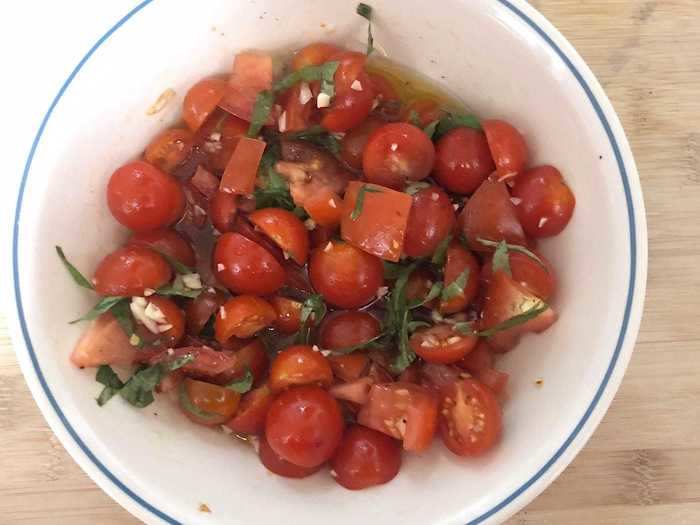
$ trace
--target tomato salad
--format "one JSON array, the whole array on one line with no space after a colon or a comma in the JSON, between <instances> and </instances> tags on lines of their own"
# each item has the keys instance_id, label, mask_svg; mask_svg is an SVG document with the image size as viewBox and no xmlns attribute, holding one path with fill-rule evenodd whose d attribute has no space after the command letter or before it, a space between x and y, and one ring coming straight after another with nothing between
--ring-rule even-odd
<instances>
[{"instance_id":1,"label":"tomato salad","mask_svg":"<svg viewBox=\"0 0 700 525\"><path fill-rule=\"evenodd\" d=\"M524 334L546 330L558 317L549 303L557 289L554 267L537 249L536 240L560 234L572 216L576 199L555 166L528 166L528 147L521 133L508 122L448 110L432 95L406 100L401 83L366 62L372 48L371 27L367 53L354 52L328 43L313 43L292 54L284 75L274 75L272 55L246 52L236 54L230 75L206 77L191 87L184 99L181 125L163 131L146 147L143 156L116 169L107 183L107 203L114 218L132 232L125 244L103 258L88 280L56 249L76 283L100 295L99 303L78 321L93 321L70 356L76 367L97 367L96 380L104 386L96 401L101 407L115 395L138 408L148 406L157 394L169 394L193 423L218 428L255 444L263 466L282 477L304 478L326 467L341 486L354 490L388 482L399 473L403 451L422 452L438 437L457 456L477 456L497 445L502 433L502 407L509 375L495 368L497 355L512 350ZM361 3L357 12L371 21L371 8Z\"/></svg>"}]
</instances>

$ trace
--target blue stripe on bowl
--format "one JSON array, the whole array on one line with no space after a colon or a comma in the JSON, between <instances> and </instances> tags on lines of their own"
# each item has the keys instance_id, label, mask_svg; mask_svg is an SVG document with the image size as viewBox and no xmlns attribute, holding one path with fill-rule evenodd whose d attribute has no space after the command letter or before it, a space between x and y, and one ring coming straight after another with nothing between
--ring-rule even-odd
<instances>
[{"instance_id":1,"label":"blue stripe on bowl","mask_svg":"<svg viewBox=\"0 0 700 525\"><path fill-rule=\"evenodd\" d=\"M481 523L503 509L526 491L543 476L562 455L578 435L596 407L606 388L616 365L626 336L633 301L637 267L636 227L633 204L627 173L618 144L603 110L583 76L559 46L534 21L508 0L497 0L526 23L554 50L576 79L590 101L609 139L619 170L626 200L630 238L630 251L631 255L629 285L624 315L614 352L602 381L586 411L574 429L552 457L533 475L515 491L491 509L467 524L474 525ZM34 156L48 121L62 96L85 64L102 44L123 25L154 0L144 0L120 20L98 40L80 61L61 87L45 115L37 132L26 161L18 196L13 231L13 250L12 255L15 298L21 331L35 372L41 386L54 411L73 440L98 469L121 491L139 505L168 524L181 525L178 521L157 508L141 497L119 480L94 454L81 439L62 411L48 386L37 359L25 319L19 281L18 260L19 228L24 192Z\"/></svg>"}]
</instances>

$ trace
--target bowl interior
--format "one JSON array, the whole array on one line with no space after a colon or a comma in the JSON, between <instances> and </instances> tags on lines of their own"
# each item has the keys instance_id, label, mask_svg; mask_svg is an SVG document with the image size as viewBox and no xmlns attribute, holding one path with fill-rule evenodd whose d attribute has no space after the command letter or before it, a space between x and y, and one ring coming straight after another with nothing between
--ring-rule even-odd
<instances>
[{"instance_id":1,"label":"bowl interior","mask_svg":"<svg viewBox=\"0 0 700 525\"><path fill-rule=\"evenodd\" d=\"M314 40L329 40L363 50L367 23L354 14L354 4L338 0L310 0L294 3L278 0L212 0L194 5L156 0L135 14L95 51L65 92L48 123L33 162L23 203L19 256L20 280L27 325L41 369L58 405L87 447L123 485L171 518L184 523L237 523L249 525L284 522L340 525L348 523L461 524L483 515L517 490L553 457L586 412L609 366L622 323L630 271L630 246L624 190L609 140L592 105L571 71L540 35L504 3L486 0L427 2L375 0L374 36L377 50L424 73L457 94L482 117L505 117L525 133L535 164L550 163L559 167L576 194L578 207L565 233L541 246L558 270L559 290L553 305L562 314L558 323L543 335L527 337L519 348L502 359L500 367L511 374L510 397L505 406L504 442L492 453L476 460L455 458L438 445L420 457L407 455L401 474L390 484L360 494L341 489L325 472L298 483L268 475L249 448L225 435L192 425L165 399L139 412L116 399L102 409L93 401L100 389L92 372L74 369L67 358L83 327L66 324L90 307L95 298L74 286L55 257L53 245L60 245L78 267L90 274L99 258L127 235L110 217L103 193L111 170L138 154L153 135L178 118L180 102L189 85L204 75L228 70L235 52L244 49L288 50ZM146 116L146 109L168 87L178 94L161 114ZM213 512L203 515L197 507L205 502Z\"/></svg>"}]
</instances>

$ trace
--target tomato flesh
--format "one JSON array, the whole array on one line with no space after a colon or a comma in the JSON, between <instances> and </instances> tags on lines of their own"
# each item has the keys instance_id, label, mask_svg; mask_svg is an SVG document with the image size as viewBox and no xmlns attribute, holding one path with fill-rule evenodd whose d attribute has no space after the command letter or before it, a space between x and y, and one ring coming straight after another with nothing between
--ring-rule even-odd
<instances>
[{"instance_id":1,"label":"tomato flesh","mask_svg":"<svg viewBox=\"0 0 700 525\"><path fill-rule=\"evenodd\" d=\"M226 426L235 432L242 434L257 435L261 434L264 430L266 416L273 399L272 393L267 384L265 384L244 394L240 402L239 407L233 418L226 423Z\"/></svg>"},{"instance_id":2,"label":"tomato flesh","mask_svg":"<svg viewBox=\"0 0 700 525\"><path fill-rule=\"evenodd\" d=\"M256 211L249 216L249 220L266 235L272 239L276 244L298 264L303 266L306 262L308 255L310 242L308 232L301 220L291 212L278 208L264 208Z\"/></svg>"},{"instance_id":3,"label":"tomato flesh","mask_svg":"<svg viewBox=\"0 0 700 525\"><path fill-rule=\"evenodd\" d=\"M211 79L203 79L192 86L185 96L183 103L183 119L190 129L196 132L215 109L228 90L225 80L213 78Z\"/></svg>"},{"instance_id":4,"label":"tomato flesh","mask_svg":"<svg viewBox=\"0 0 700 525\"><path fill-rule=\"evenodd\" d=\"M240 394L228 388L188 378L181 386L180 400L183 411L188 418L196 423L208 426L220 425L226 421L236 412L240 399Z\"/></svg>"},{"instance_id":5,"label":"tomato flesh","mask_svg":"<svg viewBox=\"0 0 700 525\"><path fill-rule=\"evenodd\" d=\"M329 386L333 379L333 373L329 362L320 352L307 345L295 345L287 348L278 353L271 365L268 383L272 391L280 391L296 385L316 384L320 386Z\"/></svg>"},{"instance_id":6,"label":"tomato flesh","mask_svg":"<svg viewBox=\"0 0 700 525\"><path fill-rule=\"evenodd\" d=\"M263 299L252 295L241 295L230 299L221 306L217 314L215 322L215 333L217 341L224 343L232 337L247 338L252 336L259 331L266 327L271 326L276 319L277 315L271 304Z\"/></svg>"},{"instance_id":7,"label":"tomato flesh","mask_svg":"<svg viewBox=\"0 0 700 525\"><path fill-rule=\"evenodd\" d=\"M452 325L442 324L428 328L420 329L413 334L409 341L411 347L413 351L427 362L447 364L458 362L474 348L478 342L478 336L470 334L463 334L453 329Z\"/></svg>"},{"instance_id":8,"label":"tomato flesh","mask_svg":"<svg viewBox=\"0 0 700 525\"><path fill-rule=\"evenodd\" d=\"M184 129L172 128L164 131L154 138L145 150L144 157L147 162L159 168L165 172L170 172L187 159L191 151L194 144L194 136L191 131Z\"/></svg>"}]
</instances>

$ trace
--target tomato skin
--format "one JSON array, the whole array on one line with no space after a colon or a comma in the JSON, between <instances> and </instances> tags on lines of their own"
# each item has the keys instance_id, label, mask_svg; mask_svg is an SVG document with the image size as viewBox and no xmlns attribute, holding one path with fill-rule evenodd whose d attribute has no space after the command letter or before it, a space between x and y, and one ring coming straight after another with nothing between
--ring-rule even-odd
<instances>
[{"instance_id":1,"label":"tomato skin","mask_svg":"<svg viewBox=\"0 0 700 525\"><path fill-rule=\"evenodd\" d=\"M347 165L356 170L362 170L363 157L363 153L369 138L374 132L385 124L385 121L377 117L369 116L364 122L348 131L341 141L341 158Z\"/></svg>"},{"instance_id":2,"label":"tomato skin","mask_svg":"<svg viewBox=\"0 0 700 525\"><path fill-rule=\"evenodd\" d=\"M453 231L456 221L455 213L449 196L438 186L431 186L420 190L413 195L413 201L408 221L403 249L405 254L411 257L423 257L432 254L447 235Z\"/></svg>"},{"instance_id":3,"label":"tomato skin","mask_svg":"<svg viewBox=\"0 0 700 525\"><path fill-rule=\"evenodd\" d=\"M230 389L201 381L187 378L181 386L181 406L185 415L192 421L198 424L209 426L220 425L229 419L235 412L238 407L241 395ZM204 414L199 415L188 409L182 404L182 395L187 396L190 403Z\"/></svg>"},{"instance_id":4,"label":"tomato skin","mask_svg":"<svg viewBox=\"0 0 700 525\"><path fill-rule=\"evenodd\" d=\"M428 176L432 170L435 156L435 151L433 143L421 129L408 123L399 122L386 124L375 131L369 138L363 153L363 174L369 182L400 190L406 182L422 180Z\"/></svg>"},{"instance_id":5,"label":"tomato skin","mask_svg":"<svg viewBox=\"0 0 700 525\"><path fill-rule=\"evenodd\" d=\"M401 115L401 120L408 122L413 112L417 115L421 127L423 128L435 120L440 120L446 113L442 110L438 101L430 99L417 99L409 104L404 110Z\"/></svg>"},{"instance_id":6,"label":"tomato skin","mask_svg":"<svg viewBox=\"0 0 700 525\"><path fill-rule=\"evenodd\" d=\"M191 131L184 129L172 128L165 130L155 137L147 147L144 153L144 158L147 162L168 173L181 164L188 158L194 144L194 136Z\"/></svg>"},{"instance_id":7,"label":"tomato skin","mask_svg":"<svg viewBox=\"0 0 700 525\"><path fill-rule=\"evenodd\" d=\"M148 232L138 232L133 234L129 239L127 244L137 245L146 247L158 252L163 253L192 268L196 265L196 259L194 250L188 241L179 233L170 229L161 229Z\"/></svg>"},{"instance_id":8,"label":"tomato skin","mask_svg":"<svg viewBox=\"0 0 700 525\"><path fill-rule=\"evenodd\" d=\"M188 305L186 311L186 323L188 333L195 336L199 334L212 316L217 313L226 300L225 295L220 291L215 289L211 290L208 289L203 291L194 299Z\"/></svg>"},{"instance_id":9,"label":"tomato skin","mask_svg":"<svg viewBox=\"0 0 700 525\"><path fill-rule=\"evenodd\" d=\"M261 384L266 376L269 366L269 359L264 345L260 339L255 339L233 353L233 366L225 373L218 378L225 384L235 379L241 378L245 374L247 370L250 370L254 377L254 385L257 386Z\"/></svg>"},{"instance_id":10,"label":"tomato skin","mask_svg":"<svg viewBox=\"0 0 700 525\"><path fill-rule=\"evenodd\" d=\"M191 87L185 96L183 103L182 117L185 122L192 131L197 131L215 109L227 91L227 85L225 81L220 79L212 78L210 79L204 79L198 82Z\"/></svg>"},{"instance_id":11,"label":"tomato skin","mask_svg":"<svg viewBox=\"0 0 700 525\"><path fill-rule=\"evenodd\" d=\"M398 474L401 464L401 448L399 442L384 434L360 425L352 425L346 429L344 436L330 464L335 473L334 478L337 483L350 490L359 490L391 481Z\"/></svg>"},{"instance_id":12,"label":"tomato skin","mask_svg":"<svg viewBox=\"0 0 700 525\"><path fill-rule=\"evenodd\" d=\"M334 453L342 437L343 425L342 415L337 402L324 390L315 386L299 386L282 392L273 402L267 414L265 430L265 434L273 451L283 459L299 466L313 468L327 461Z\"/></svg>"},{"instance_id":13,"label":"tomato skin","mask_svg":"<svg viewBox=\"0 0 700 525\"><path fill-rule=\"evenodd\" d=\"M318 351L313 350L311 346L305 345L295 345L287 348L278 353L271 365L268 383L273 392L279 392L291 386L311 384L316 384L320 386L328 386L332 383L333 375L330 364L326 358Z\"/></svg>"},{"instance_id":14,"label":"tomato skin","mask_svg":"<svg viewBox=\"0 0 700 525\"><path fill-rule=\"evenodd\" d=\"M318 338L320 346L325 349L339 350L344 348L361 344L374 338L380 334L381 330L381 325L378 319L367 312L359 311L347 311L343 312L337 312L329 316L325 317L320 326Z\"/></svg>"},{"instance_id":15,"label":"tomato skin","mask_svg":"<svg viewBox=\"0 0 700 525\"><path fill-rule=\"evenodd\" d=\"M267 470L277 475L288 478L297 479L302 479L311 476L320 470L321 465L311 468L298 466L285 460L274 451L269 444L264 436L260 436L259 443L259 457L261 462Z\"/></svg>"},{"instance_id":16,"label":"tomato skin","mask_svg":"<svg viewBox=\"0 0 700 525\"><path fill-rule=\"evenodd\" d=\"M240 434L257 435L261 434L264 430L266 416L273 399L272 393L266 383L257 388L253 389L242 396L238 409L232 419L230 419L225 425L235 432Z\"/></svg>"},{"instance_id":17,"label":"tomato skin","mask_svg":"<svg viewBox=\"0 0 700 525\"><path fill-rule=\"evenodd\" d=\"M156 289L168 283L172 276L172 269L162 256L152 250L141 246L128 245L118 249L104 257L98 265L94 275L93 282L97 293L104 296L143 296L145 289Z\"/></svg>"},{"instance_id":18,"label":"tomato skin","mask_svg":"<svg viewBox=\"0 0 700 525\"><path fill-rule=\"evenodd\" d=\"M134 161L119 168L111 175L107 188L107 198L109 209L116 220L121 224L134 231L140 232L158 229L170 225L179 219L184 211L185 203L185 197L182 188L176 179L152 165L142 161Z\"/></svg>"},{"instance_id":19,"label":"tomato skin","mask_svg":"<svg viewBox=\"0 0 700 525\"><path fill-rule=\"evenodd\" d=\"M282 334L289 335L296 333L301 328L301 315L302 303L286 297L278 296L273 296L269 300L276 312L277 317L273 327Z\"/></svg>"},{"instance_id":20,"label":"tomato skin","mask_svg":"<svg viewBox=\"0 0 700 525\"><path fill-rule=\"evenodd\" d=\"M164 314L167 324L173 325L170 329L164 332L160 333L159 338L163 338L163 343L168 347L174 347L180 342L184 335L185 331L185 313L179 308L175 302L167 298L155 295L153 295L147 298L148 302L156 306Z\"/></svg>"},{"instance_id":21,"label":"tomato skin","mask_svg":"<svg viewBox=\"0 0 700 525\"><path fill-rule=\"evenodd\" d=\"M336 60L340 62L334 76L336 92L329 108L324 110L320 124L326 129L333 132L342 132L357 126L365 120L371 111L374 99L374 95L372 83L364 68L366 56L361 53L346 51L331 57L330 60ZM351 87L354 82L358 82L361 89L357 90Z\"/></svg>"},{"instance_id":22,"label":"tomato skin","mask_svg":"<svg viewBox=\"0 0 700 525\"><path fill-rule=\"evenodd\" d=\"M465 357L468 353L474 349L478 342L479 338L475 335L466 335L453 330L452 325L442 324L428 328L418 329L410 338L409 343L413 351L427 362L445 364L456 363Z\"/></svg>"},{"instance_id":23,"label":"tomato skin","mask_svg":"<svg viewBox=\"0 0 700 525\"><path fill-rule=\"evenodd\" d=\"M359 352L354 352L346 355L332 355L328 357L332 369L335 376L341 380L347 382L355 381L363 376L369 365L369 359L367 355Z\"/></svg>"},{"instance_id":24,"label":"tomato skin","mask_svg":"<svg viewBox=\"0 0 700 525\"><path fill-rule=\"evenodd\" d=\"M315 290L323 296L326 301L336 307L349 309L361 307L373 300L383 282L383 266L380 259L356 248L347 243L337 242L329 242L325 247L316 249L312 252L309 264L309 273L311 282Z\"/></svg>"},{"instance_id":25,"label":"tomato skin","mask_svg":"<svg viewBox=\"0 0 700 525\"><path fill-rule=\"evenodd\" d=\"M454 193L465 194L472 194L479 186L495 169L495 165L491 156L486 138L483 132L466 127L460 127L449 131L437 141L436 146L435 166L433 173L437 181L448 190Z\"/></svg>"},{"instance_id":26,"label":"tomato skin","mask_svg":"<svg viewBox=\"0 0 700 525\"><path fill-rule=\"evenodd\" d=\"M527 235L534 238L541 238L553 236L561 233L571 219L575 206L575 198L572 192L565 182L559 170L551 166L542 166L528 170L521 174L516 180L512 190L513 197L522 200L516 207L518 217Z\"/></svg>"},{"instance_id":27,"label":"tomato skin","mask_svg":"<svg viewBox=\"0 0 700 525\"><path fill-rule=\"evenodd\" d=\"M328 61L333 56L339 54L342 50L338 46L323 42L317 42L307 45L296 52L291 61L291 68L295 71L308 66L316 66Z\"/></svg>"},{"instance_id":28,"label":"tomato skin","mask_svg":"<svg viewBox=\"0 0 700 525\"><path fill-rule=\"evenodd\" d=\"M527 146L522 136L518 130L510 124L501 120L486 120L481 122L482 128L486 136L491 155L495 163L500 181L514 177L524 169L528 160L528 153Z\"/></svg>"},{"instance_id":29,"label":"tomato skin","mask_svg":"<svg viewBox=\"0 0 700 525\"><path fill-rule=\"evenodd\" d=\"M450 451L460 456L477 456L482 454L493 447L499 441L502 431L502 418L500 405L493 392L473 379L464 379L453 384L451 388L445 390L441 399L440 410L440 433L444 443Z\"/></svg>"},{"instance_id":30,"label":"tomato skin","mask_svg":"<svg viewBox=\"0 0 700 525\"><path fill-rule=\"evenodd\" d=\"M285 271L276 259L264 248L238 233L225 233L219 239L216 245L213 257L213 270L217 279L233 292L241 294L256 294L265 295L275 293L285 282Z\"/></svg>"},{"instance_id":31,"label":"tomato skin","mask_svg":"<svg viewBox=\"0 0 700 525\"><path fill-rule=\"evenodd\" d=\"M552 297L556 289L556 275L552 264L542 255L538 252L534 252L540 259L544 263L544 267L527 255L516 251L510 250L508 254L510 267L513 280L521 285L535 295L546 301ZM492 258L490 256L485 259L480 276L481 281L484 286L488 287L493 275Z\"/></svg>"},{"instance_id":32,"label":"tomato skin","mask_svg":"<svg viewBox=\"0 0 700 525\"><path fill-rule=\"evenodd\" d=\"M215 336L220 343L224 343L232 337L243 338L248 338L264 328L272 325L277 316L274 309L270 303L256 296L250 295L241 295L232 298L225 302L216 315L215 324Z\"/></svg>"},{"instance_id":33,"label":"tomato skin","mask_svg":"<svg viewBox=\"0 0 700 525\"><path fill-rule=\"evenodd\" d=\"M469 272L466 285L462 293L447 300L441 300L439 306L440 313L445 314L453 314L464 310L476 297L479 289L480 271L479 263L475 256L458 241L452 241L448 247L446 255L446 262L444 270L444 282L446 287L455 281L464 272L468 269Z\"/></svg>"},{"instance_id":34,"label":"tomato skin","mask_svg":"<svg viewBox=\"0 0 700 525\"><path fill-rule=\"evenodd\" d=\"M209 218L214 228L221 233L234 231L235 220L237 215L238 205L238 197L232 194L220 191L217 191L209 202Z\"/></svg>"},{"instance_id":35,"label":"tomato skin","mask_svg":"<svg viewBox=\"0 0 700 525\"><path fill-rule=\"evenodd\" d=\"M342 198L334 191L324 188L313 195L309 195L304 202L304 208L312 219L320 226L328 228L333 228L340 224L342 218L343 202Z\"/></svg>"},{"instance_id":36,"label":"tomato skin","mask_svg":"<svg viewBox=\"0 0 700 525\"><path fill-rule=\"evenodd\" d=\"M301 266L305 265L308 255L310 242L307 229L301 220L291 212L280 208L267 208L258 210L249 215L249 220L266 235L272 239L283 251L291 256L295 262Z\"/></svg>"},{"instance_id":37,"label":"tomato skin","mask_svg":"<svg viewBox=\"0 0 700 525\"><path fill-rule=\"evenodd\" d=\"M460 380L462 374L458 368L454 366L449 366L444 364L424 362L420 370L420 384L432 390L439 395L444 391L451 387L454 383Z\"/></svg>"},{"instance_id":38,"label":"tomato skin","mask_svg":"<svg viewBox=\"0 0 700 525\"><path fill-rule=\"evenodd\" d=\"M368 74L372 84L376 99L381 103L392 102L400 102L400 98L391 81L380 73L370 72Z\"/></svg>"}]
</instances>

